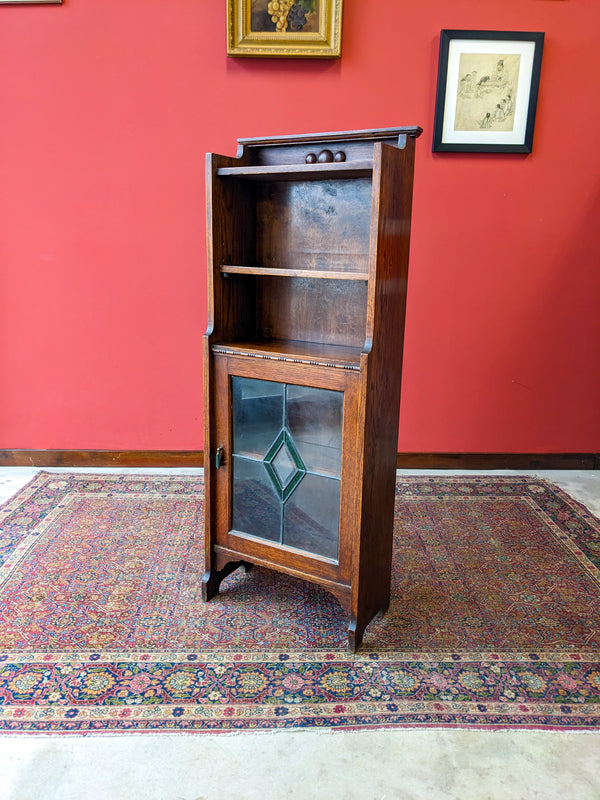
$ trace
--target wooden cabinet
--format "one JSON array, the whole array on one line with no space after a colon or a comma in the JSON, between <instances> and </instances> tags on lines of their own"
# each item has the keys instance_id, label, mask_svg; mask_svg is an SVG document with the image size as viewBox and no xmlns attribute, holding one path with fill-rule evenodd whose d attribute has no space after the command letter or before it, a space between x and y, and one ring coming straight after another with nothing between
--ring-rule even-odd
<instances>
[{"instance_id":1,"label":"wooden cabinet","mask_svg":"<svg viewBox=\"0 0 600 800\"><path fill-rule=\"evenodd\" d=\"M206 567L202 592L206 601L218 593L221 580L238 566L260 565L316 583L333 593L348 615L348 646L358 648L367 624L389 604L395 477L415 143L420 127L240 140L237 158L207 155L208 276L209 322L204 343L206 526Z\"/></svg>"}]
</instances>

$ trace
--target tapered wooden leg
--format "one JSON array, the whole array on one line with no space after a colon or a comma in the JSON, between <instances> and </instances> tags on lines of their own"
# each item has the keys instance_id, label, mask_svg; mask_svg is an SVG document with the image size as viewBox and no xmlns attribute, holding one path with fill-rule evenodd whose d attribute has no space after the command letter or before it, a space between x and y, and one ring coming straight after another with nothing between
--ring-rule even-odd
<instances>
[{"instance_id":1,"label":"tapered wooden leg","mask_svg":"<svg viewBox=\"0 0 600 800\"><path fill-rule=\"evenodd\" d=\"M351 615L348 630L348 646L350 651L355 652L360 647L366 627L375 619L381 618L388 610L389 602L379 610L370 618L361 618Z\"/></svg>"},{"instance_id":2,"label":"tapered wooden leg","mask_svg":"<svg viewBox=\"0 0 600 800\"><path fill-rule=\"evenodd\" d=\"M362 642L365 626L359 626L356 617L352 615L348 629L348 647L351 652L356 652Z\"/></svg>"},{"instance_id":3,"label":"tapered wooden leg","mask_svg":"<svg viewBox=\"0 0 600 800\"><path fill-rule=\"evenodd\" d=\"M250 571L252 564L245 561L228 562L221 570L210 570L205 573L202 580L202 598L204 602L208 602L219 593L220 584L227 576L240 567L244 568L246 572Z\"/></svg>"}]
</instances>

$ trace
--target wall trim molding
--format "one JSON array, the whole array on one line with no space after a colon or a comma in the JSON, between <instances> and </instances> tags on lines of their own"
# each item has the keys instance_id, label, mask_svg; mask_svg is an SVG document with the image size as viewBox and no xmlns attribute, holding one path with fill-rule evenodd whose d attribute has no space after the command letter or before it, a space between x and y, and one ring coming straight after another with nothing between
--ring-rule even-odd
<instances>
[{"instance_id":1,"label":"wall trim molding","mask_svg":"<svg viewBox=\"0 0 600 800\"><path fill-rule=\"evenodd\" d=\"M139 467L158 468L203 467L204 461L203 451L148 451L128 450L124 451L114 450L66 450L6 449L0 451L0 466L31 467L121 467L126 468Z\"/></svg>"},{"instance_id":2,"label":"wall trim molding","mask_svg":"<svg viewBox=\"0 0 600 800\"><path fill-rule=\"evenodd\" d=\"M202 451L156 450L141 451L137 450L75 450L3 449L0 453L0 467L79 467L104 468L108 467L139 468L200 468L204 466L204 455ZM538 469L557 470L587 470L600 469L600 453L411 453L397 454L397 468L404 469L496 470L505 469L534 470Z\"/></svg>"},{"instance_id":3,"label":"wall trim molding","mask_svg":"<svg viewBox=\"0 0 600 800\"><path fill-rule=\"evenodd\" d=\"M516 470L587 470L600 469L600 454L596 453L397 453L397 467L405 469L495 470L501 469Z\"/></svg>"}]
</instances>

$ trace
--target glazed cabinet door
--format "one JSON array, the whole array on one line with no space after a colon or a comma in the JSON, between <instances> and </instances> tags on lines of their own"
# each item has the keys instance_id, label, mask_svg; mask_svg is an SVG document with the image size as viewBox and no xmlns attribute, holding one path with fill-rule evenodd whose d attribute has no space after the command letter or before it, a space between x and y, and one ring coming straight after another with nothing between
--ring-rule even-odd
<instances>
[{"instance_id":1,"label":"glazed cabinet door","mask_svg":"<svg viewBox=\"0 0 600 800\"><path fill-rule=\"evenodd\" d=\"M215 441L220 449L213 467L219 501L217 514L215 549L222 569L225 560L245 560L272 565L310 580L323 580L348 585L350 576L352 519L355 515L356 493L352 491L357 465L348 455L357 453L354 439L357 398L357 382L351 371L291 364L223 356L215 356L215 388L219 403Z\"/></svg>"}]
</instances>

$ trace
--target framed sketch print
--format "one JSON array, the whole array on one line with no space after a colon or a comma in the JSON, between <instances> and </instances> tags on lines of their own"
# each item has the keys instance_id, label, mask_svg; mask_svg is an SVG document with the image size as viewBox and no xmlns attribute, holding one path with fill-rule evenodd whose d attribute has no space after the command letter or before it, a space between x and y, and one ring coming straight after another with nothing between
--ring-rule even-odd
<instances>
[{"instance_id":1,"label":"framed sketch print","mask_svg":"<svg viewBox=\"0 0 600 800\"><path fill-rule=\"evenodd\" d=\"M342 0L227 0L227 54L234 56L290 57L339 57L341 50L341 30Z\"/></svg>"},{"instance_id":2,"label":"framed sketch print","mask_svg":"<svg viewBox=\"0 0 600 800\"><path fill-rule=\"evenodd\" d=\"M468 152L501 152L530 153L532 148L544 36L542 32L509 32L442 30L441 36L434 132L433 151Z\"/></svg>"}]
</instances>

